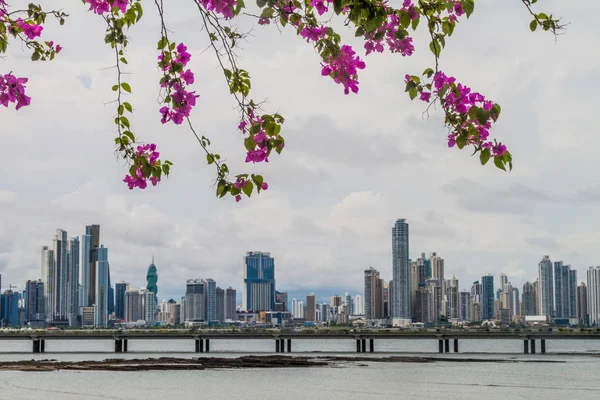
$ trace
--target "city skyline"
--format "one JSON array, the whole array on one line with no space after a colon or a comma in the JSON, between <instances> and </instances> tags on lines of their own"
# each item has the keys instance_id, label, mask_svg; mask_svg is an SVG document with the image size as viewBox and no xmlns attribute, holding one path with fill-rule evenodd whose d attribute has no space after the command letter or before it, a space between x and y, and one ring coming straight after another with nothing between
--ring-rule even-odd
<instances>
[{"instance_id":1,"label":"city skyline","mask_svg":"<svg viewBox=\"0 0 600 400\"><path fill-rule=\"evenodd\" d=\"M299 286L297 281L292 283L282 282L283 286L291 288L286 291L294 295L302 296L309 292L314 292L318 301L325 301L333 293L343 293L347 291L354 293L360 293L363 288L363 284L357 276L362 276L362 266L359 273L353 277L353 284L349 285L335 285ZM123 281L128 281L137 287L144 287L146 284L146 274L148 270L148 263L143 266L135 266L135 270L114 267L113 258L112 254L115 249L118 254L118 247L111 249L111 262L112 287L116 283ZM181 293L180 281L190 278L187 276L175 277L161 264L161 289L157 299L159 302L165 299L176 299ZM526 282L531 282L538 278L539 274L538 267L539 259L534 268L530 268L523 274L512 275L506 274L515 286L521 287ZM17 282L8 281L12 275L7 275L4 271L0 271L3 276L2 290L10 284L22 290L26 280L35 280L40 279L39 272L37 276L30 276ZM470 274L462 274L458 268L458 272L452 265L448 266L448 261L447 257L442 257L442 275L443 277L444 261L449 269L456 275L461 277L461 286L460 290L468 290L471 283L469 278L465 279L464 276ZM383 265L371 265L380 271L381 277L388 281L392 280L393 274L393 264L389 266ZM71 235L72 231L60 229L54 229L54 237L57 231L69 233L69 238L66 245L72 240L82 240L80 245L82 254L85 254L84 248L85 244L85 234L81 235ZM226 280L228 286L238 287L238 300L243 301L242 295L243 280L235 276L232 280ZM194 272L194 276L219 276L218 271L205 268L198 272ZM81 275L80 281L83 285L85 274L85 258L81 255L82 265L79 269L81 272L76 275ZM566 260L563 261L572 268L581 271L597 264L593 264L586 266L575 266ZM411 260L416 260L421 253L419 251L413 250L409 255ZM285 267L278 262L278 266L277 273L285 276ZM499 276L502 272L491 270L483 275L490 273L495 276ZM577 283L578 284L585 280L585 276L579 275ZM132 279L121 279L122 276L132 276ZM42 246L42 254L38 254L37 259L44 256ZM481 276L476 276L474 281L481 280ZM435 274L436 264L429 267L433 269ZM93 225L95 229L99 231L99 225ZM53 250L53 245L50 243L49 250ZM431 253L440 253L433 250ZM118 275L114 278L115 274L114 269ZM223 279L218 279L219 282L223 282ZM149 257L154 257L153 252ZM92 227L86 225L86 229ZM140 279L140 273L144 276ZM553 264L550 268L554 269ZM163 283L164 278L167 282ZM48 239L46 242L51 243Z\"/></svg>"}]
</instances>

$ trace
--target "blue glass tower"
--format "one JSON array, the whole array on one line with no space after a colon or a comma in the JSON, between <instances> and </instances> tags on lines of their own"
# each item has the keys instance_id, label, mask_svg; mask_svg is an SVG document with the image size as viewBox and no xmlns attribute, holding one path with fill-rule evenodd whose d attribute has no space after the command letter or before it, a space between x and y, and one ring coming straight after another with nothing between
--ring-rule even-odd
<instances>
[{"instance_id":1,"label":"blue glass tower","mask_svg":"<svg viewBox=\"0 0 600 400\"><path fill-rule=\"evenodd\" d=\"M244 274L243 297L243 308L248 311L270 311L274 310L275 304L275 275L274 260L269 253L257 252L248 252L244 259Z\"/></svg>"},{"instance_id":2,"label":"blue glass tower","mask_svg":"<svg viewBox=\"0 0 600 400\"><path fill-rule=\"evenodd\" d=\"M96 284L95 293L96 297L95 300L95 326L102 327L106 327L108 323L108 308L109 286L109 272L108 249L102 246L97 249L97 258L95 270L96 274L95 280Z\"/></svg>"},{"instance_id":3,"label":"blue glass tower","mask_svg":"<svg viewBox=\"0 0 600 400\"><path fill-rule=\"evenodd\" d=\"M152 263L149 265L146 278L147 282L146 289L154 294L155 302L157 305L158 303L157 295L158 289L157 283L158 279L157 269L154 263L154 255L152 258Z\"/></svg>"},{"instance_id":4,"label":"blue glass tower","mask_svg":"<svg viewBox=\"0 0 600 400\"><path fill-rule=\"evenodd\" d=\"M493 319L494 317L494 284L492 275L482 276L482 288L481 311L481 316L482 320Z\"/></svg>"}]
</instances>

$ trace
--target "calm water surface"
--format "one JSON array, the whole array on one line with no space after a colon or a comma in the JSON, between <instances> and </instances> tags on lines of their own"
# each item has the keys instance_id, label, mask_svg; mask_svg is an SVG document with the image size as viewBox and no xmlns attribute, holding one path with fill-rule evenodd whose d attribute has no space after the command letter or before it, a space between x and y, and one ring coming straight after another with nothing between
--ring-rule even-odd
<instances>
[{"instance_id":1,"label":"calm water surface","mask_svg":"<svg viewBox=\"0 0 600 400\"><path fill-rule=\"evenodd\" d=\"M600 341L547 341L547 354L523 355L521 340L465 340L460 342L461 355L446 354L441 357L468 357L522 360L554 360L565 361L560 363L512 363L440 362L424 364L410 363L369 363L365 366L350 364L318 368L127 372L73 371L41 372L0 372L0 399L41 399L56 400L85 399L240 399L283 400L326 399L428 399L442 396L447 399L596 399L600 398ZM42 359L73 360L99 360L118 357L141 358L166 356L195 357L192 341L130 341L128 354L113 354L113 341L46 341L46 354L31 354L31 342L0 341L0 361ZM211 340L211 353L201 356L235 357L245 354L265 354L274 350L274 343L270 340L224 340ZM397 354L428 354L437 356L437 340L375 340L376 351L384 352L364 355L381 357ZM354 340L293 340L294 354L309 355L339 354L356 355ZM162 353L147 353L161 348Z\"/></svg>"}]
</instances>

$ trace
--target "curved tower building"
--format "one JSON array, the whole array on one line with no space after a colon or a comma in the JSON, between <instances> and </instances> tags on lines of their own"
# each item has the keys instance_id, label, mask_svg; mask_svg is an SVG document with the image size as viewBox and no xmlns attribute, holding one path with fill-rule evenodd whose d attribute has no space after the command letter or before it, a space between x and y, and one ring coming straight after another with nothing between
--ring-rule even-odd
<instances>
[{"instance_id":1,"label":"curved tower building","mask_svg":"<svg viewBox=\"0 0 600 400\"><path fill-rule=\"evenodd\" d=\"M158 278L157 269L154 263L154 255L152 258L152 263L149 265L146 280L147 278L147 282L146 289L149 291L153 293L156 301L157 303L157 296L158 288L157 284Z\"/></svg>"}]
</instances>

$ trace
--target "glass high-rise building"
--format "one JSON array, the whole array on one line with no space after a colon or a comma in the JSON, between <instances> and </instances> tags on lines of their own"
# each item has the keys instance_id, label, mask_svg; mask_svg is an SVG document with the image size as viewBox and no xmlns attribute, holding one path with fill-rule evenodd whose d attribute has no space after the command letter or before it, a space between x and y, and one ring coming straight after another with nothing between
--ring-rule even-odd
<instances>
[{"instance_id":1,"label":"glass high-rise building","mask_svg":"<svg viewBox=\"0 0 600 400\"><path fill-rule=\"evenodd\" d=\"M236 320L236 306L237 302L236 295L236 290L230 287L225 290L225 320Z\"/></svg>"},{"instance_id":2,"label":"glass high-rise building","mask_svg":"<svg viewBox=\"0 0 600 400\"><path fill-rule=\"evenodd\" d=\"M116 296L115 294L116 299L115 310L116 318L121 320L125 320L125 293L129 288L129 283L123 282L119 282L121 283L116 283L115 288Z\"/></svg>"},{"instance_id":3,"label":"glass high-rise building","mask_svg":"<svg viewBox=\"0 0 600 400\"><path fill-rule=\"evenodd\" d=\"M45 326L45 307L44 288L44 284L41 280L35 281L28 280L26 284L25 319L26 323L33 328Z\"/></svg>"},{"instance_id":4,"label":"glass high-rise building","mask_svg":"<svg viewBox=\"0 0 600 400\"><path fill-rule=\"evenodd\" d=\"M67 316L74 320L79 314L79 281L80 259L80 241L78 237L75 237L69 240L68 247L67 272Z\"/></svg>"},{"instance_id":5,"label":"glass high-rise building","mask_svg":"<svg viewBox=\"0 0 600 400\"><path fill-rule=\"evenodd\" d=\"M243 293L243 308L248 311L273 311L275 303L275 287L276 283L275 276L274 258L270 257L270 253L258 252L248 252L244 259L244 269L243 274L244 278Z\"/></svg>"},{"instance_id":6,"label":"glass high-rise building","mask_svg":"<svg viewBox=\"0 0 600 400\"><path fill-rule=\"evenodd\" d=\"M67 278L68 274L67 266L68 262L68 245L67 232L61 229L58 229L53 242L54 256L53 297L53 303L52 308L53 320L67 320L68 312L67 294L68 282Z\"/></svg>"},{"instance_id":7,"label":"glass high-rise building","mask_svg":"<svg viewBox=\"0 0 600 400\"><path fill-rule=\"evenodd\" d=\"M392 289L391 314L392 318L411 319L410 292L410 275L409 252L409 226L406 222L406 219L397 219L392 231L393 286Z\"/></svg>"},{"instance_id":8,"label":"glass high-rise building","mask_svg":"<svg viewBox=\"0 0 600 400\"><path fill-rule=\"evenodd\" d=\"M47 322L53 321L54 313L53 315L54 295L54 250L48 248L48 246L42 246L42 281L44 285L45 296L45 317Z\"/></svg>"},{"instance_id":9,"label":"glass high-rise building","mask_svg":"<svg viewBox=\"0 0 600 400\"><path fill-rule=\"evenodd\" d=\"M155 298L155 303L159 302L157 297L158 287L157 283L158 281L158 276L157 269L154 263L154 257L153 255L151 264L149 265L146 278L147 282L146 289L154 294Z\"/></svg>"},{"instance_id":10,"label":"glass high-rise building","mask_svg":"<svg viewBox=\"0 0 600 400\"><path fill-rule=\"evenodd\" d=\"M186 282L185 306L184 308L185 312L184 316L186 321L204 321L206 316L205 305L206 281L199 279L191 279Z\"/></svg>"},{"instance_id":11,"label":"glass high-rise building","mask_svg":"<svg viewBox=\"0 0 600 400\"><path fill-rule=\"evenodd\" d=\"M91 306L95 304L96 298L96 290L97 286L96 281L96 272L97 250L100 245L100 225L90 225L86 227L86 234L82 236L82 274L82 284L84 292L84 299L86 299L86 304L82 304L81 306Z\"/></svg>"},{"instance_id":12,"label":"glass high-rise building","mask_svg":"<svg viewBox=\"0 0 600 400\"><path fill-rule=\"evenodd\" d=\"M481 319L483 320L494 319L494 281L492 275L482 276L482 284L481 288L482 292L481 299Z\"/></svg>"},{"instance_id":13,"label":"glass high-rise building","mask_svg":"<svg viewBox=\"0 0 600 400\"><path fill-rule=\"evenodd\" d=\"M590 326L600 326L600 266L595 267L589 267L587 274L587 311L589 320L588 322Z\"/></svg>"},{"instance_id":14,"label":"glass high-rise building","mask_svg":"<svg viewBox=\"0 0 600 400\"><path fill-rule=\"evenodd\" d=\"M96 276L94 280L96 284L94 292L96 297L94 302L95 306L95 326L100 327L106 327L108 323L109 284L109 272L108 249L102 246L95 250L96 257L96 264L94 270Z\"/></svg>"},{"instance_id":15,"label":"glass high-rise building","mask_svg":"<svg viewBox=\"0 0 600 400\"><path fill-rule=\"evenodd\" d=\"M205 306L206 304L205 310L206 314L205 319L207 321L217 321L216 296L216 282L212 279L208 278L210 279L206 279L206 295Z\"/></svg>"},{"instance_id":16,"label":"glass high-rise building","mask_svg":"<svg viewBox=\"0 0 600 400\"><path fill-rule=\"evenodd\" d=\"M222 288L218 287L216 289L216 320L222 323L225 319L225 292Z\"/></svg>"},{"instance_id":17,"label":"glass high-rise building","mask_svg":"<svg viewBox=\"0 0 600 400\"><path fill-rule=\"evenodd\" d=\"M552 262L546 254L538 265L538 311L540 316L550 316L554 315L554 291L553 268Z\"/></svg>"}]
</instances>

